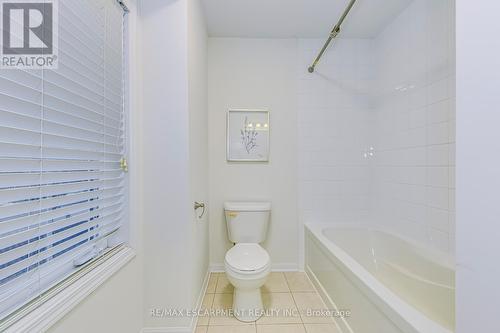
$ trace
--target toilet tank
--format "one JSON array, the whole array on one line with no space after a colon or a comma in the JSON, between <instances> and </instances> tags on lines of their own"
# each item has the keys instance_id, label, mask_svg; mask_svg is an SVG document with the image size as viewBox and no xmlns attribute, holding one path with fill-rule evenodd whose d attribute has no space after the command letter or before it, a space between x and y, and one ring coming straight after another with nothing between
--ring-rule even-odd
<instances>
[{"instance_id":1,"label":"toilet tank","mask_svg":"<svg viewBox=\"0 0 500 333\"><path fill-rule=\"evenodd\" d=\"M226 202L224 204L225 216L227 225L229 240L234 243L262 243L266 238L271 208L271 202Z\"/></svg>"}]
</instances>

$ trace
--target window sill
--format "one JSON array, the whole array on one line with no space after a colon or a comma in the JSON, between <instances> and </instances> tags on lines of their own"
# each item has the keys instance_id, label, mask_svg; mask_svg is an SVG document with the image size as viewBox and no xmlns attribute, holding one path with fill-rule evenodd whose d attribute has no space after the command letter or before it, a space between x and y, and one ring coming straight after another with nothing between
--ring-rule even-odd
<instances>
[{"instance_id":1,"label":"window sill","mask_svg":"<svg viewBox=\"0 0 500 333\"><path fill-rule=\"evenodd\" d=\"M108 279L135 257L135 252L131 247L122 246L113 254L99 263L89 271L82 273L83 275L76 276L70 284L32 311L29 312L7 328L4 332L9 333L36 332L45 332L60 319L74 308Z\"/></svg>"}]
</instances>

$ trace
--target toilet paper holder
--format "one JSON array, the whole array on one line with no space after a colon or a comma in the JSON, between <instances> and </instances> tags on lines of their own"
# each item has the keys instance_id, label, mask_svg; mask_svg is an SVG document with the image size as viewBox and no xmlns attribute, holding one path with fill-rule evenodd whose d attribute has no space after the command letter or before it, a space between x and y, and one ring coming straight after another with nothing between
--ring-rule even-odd
<instances>
[{"instance_id":1,"label":"toilet paper holder","mask_svg":"<svg viewBox=\"0 0 500 333\"><path fill-rule=\"evenodd\" d=\"M206 209L205 203L195 202L194 203L194 210L196 211L200 208L202 208L203 209L201 215L198 216L198 218L202 218L205 212L205 207Z\"/></svg>"}]
</instances>

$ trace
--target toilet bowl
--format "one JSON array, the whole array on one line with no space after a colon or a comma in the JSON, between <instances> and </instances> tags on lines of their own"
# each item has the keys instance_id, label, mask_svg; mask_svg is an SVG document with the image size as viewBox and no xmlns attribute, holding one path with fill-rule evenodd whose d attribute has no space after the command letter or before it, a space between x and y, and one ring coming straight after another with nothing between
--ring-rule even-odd
<instances>
[{"instance_id":1,"label":"toilet bowl","mask_svg":"<svg viewBox=\"0 0 500 333\"><path fill-rule=\"evenodd\" d=\"M260 288L265 282L270 272L271 262L269 254L260 244L265 240L269 222L271 207L270 202L225 202L224 207L229 240L235 244L225 255L225 269L228 280L234 286L233 305L233 314L240 321L249 322L257 320L264 312Z\"/></svg>"},{"instance_id":2,"label":"toilet bowl","mask_svg":"<svg viewBox=\"0 0 500 333\"><path fill-rule=\"evenodd\" d=\"M264 311L260 288L265 282L271 270L271 262L268 254L258 243L238 243L227 252L225 258L225 269L228 280L234 286L233 305L233 311L234 315L238 320L246 322L254 321L261 317Z\"/></svg>"}]
</instances>

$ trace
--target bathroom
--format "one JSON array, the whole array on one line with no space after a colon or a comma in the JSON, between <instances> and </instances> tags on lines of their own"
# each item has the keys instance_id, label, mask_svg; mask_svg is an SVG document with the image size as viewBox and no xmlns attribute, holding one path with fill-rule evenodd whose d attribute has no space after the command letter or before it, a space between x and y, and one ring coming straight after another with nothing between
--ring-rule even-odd
<instances>
[{"instance_id":1,"label":"bathroom","mask_svg":"<svg viewBox=\"0 0 500 333\"><path fill-rule=\"evenodd\" d=\"M500 47L495 35L497 4L488 1L442 0L58 0L30 1L2 0L2 59L0 75L0 332L217 333L229 332L434 333L500 332L497 316L500 272L495 264L500 228L496 220L500 207L496 202L498 131L496 110ZM46 63L30 67L23 54Z\"/></svg>"}]
</instances>

